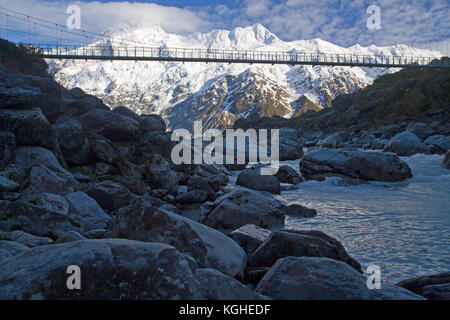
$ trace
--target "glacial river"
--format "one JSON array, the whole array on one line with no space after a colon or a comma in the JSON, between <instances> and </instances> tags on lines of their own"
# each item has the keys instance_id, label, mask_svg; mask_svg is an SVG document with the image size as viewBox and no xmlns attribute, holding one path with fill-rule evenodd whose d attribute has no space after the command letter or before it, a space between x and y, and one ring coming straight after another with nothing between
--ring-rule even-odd
<instances>
[{"instance_id":1,"label":"glacial river","mask_svg":"<svg viewBox=\"0 0 450 320\"><path fill-rule=\"evenodd\" d=\"M439 166L444 156L437 155L417 155L403 158L411 168L414 177L403 182L397 183L374 182L353 186L347 184L345 180L338 178L330 178L322 182L310 181L298 184L295 190L283 191L282 196L287 200L318 210L317 217L307 219L287 217L285 222L287 228L320 230L334 237L341 242L348 252L362 264L364 271L370 263L380 266L382 280L391 283L408 278L442 272L450 270L450 171ZM298 161L284 162L298 170Z\"/></svg>"}]
</instances>

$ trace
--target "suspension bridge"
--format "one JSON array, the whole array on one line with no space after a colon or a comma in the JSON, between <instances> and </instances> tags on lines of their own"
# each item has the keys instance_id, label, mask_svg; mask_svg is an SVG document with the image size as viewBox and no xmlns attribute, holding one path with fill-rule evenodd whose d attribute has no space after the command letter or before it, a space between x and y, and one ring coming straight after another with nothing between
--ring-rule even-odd
<instances>
[{"instance_id":1,"label":"suspension bridge","mask_svg":"<svg viewBox=\"0 0 450 320\"><path fill-rule=\"evenodd\" d=\"M131 44L123 47L104 45L96 45L88 44L103 39L105 35L83 30L74 30L53 22L23 14L19 12L0 7L0 14L6 22L6 27L0 27L0 31L4 34L20 34L14 38L21 38L23 47L27 49L30 54L49 59L125 61L195 62L216 63L272 64L328 66L365 67L396 68L446 68L450 67L449 59L438 59L429 57L370 55L320 53L308 53L292 50L287 52L267 51L232 50L190 48L144 47ZM52 44L40 44L37 39L52 39ZM83 44L71 44L70 42L82 40ZM43 30L48 32L38 32L37 29ZM8 26L10 21L13 27ZM24 25L28 27L24 30Z\"/></svg>"}]
</instances>

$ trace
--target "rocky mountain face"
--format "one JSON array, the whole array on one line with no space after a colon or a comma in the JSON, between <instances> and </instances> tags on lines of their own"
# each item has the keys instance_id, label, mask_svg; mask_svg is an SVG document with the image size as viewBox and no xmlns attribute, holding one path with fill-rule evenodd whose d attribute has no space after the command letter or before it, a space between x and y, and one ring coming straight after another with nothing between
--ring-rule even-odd
<instances>
[{"instance_id":1,"label":"rocky mountain face","mask_svg":"<svg viewBox=\"0 0 450 320\"><path fill-rule=\"evenodd\" d=\"M204 128L221 128L231 125L238 119L253 116L278 116L287 118L297 117L309 110L317 111L331 106L331 102L337 95L351 93L372 83L378 76L392 71L364 68L267 65L180 63L170 63L119 61L88 62L82 61L49 61L51 73L60 84L69 89L77 87L99 98L110 107L124 106L139 114L155 113L161 115L168 123L169 129L184 128L191 129L193 120L203 120ZM224 30L215 30L208 33L197 33L189 35L168 34L158 25L143 22L120 25L105 31L103 38L94 41L90 44L110 47L160 47L274 51L308 53L363 54L385 56L399 55L440 57L440 53L421 50L401 45L390 47L362 47L358 45L347 48L340 47L319 39L285 42L259 24L244 28L236 28L230 31Z\"/></svg>"}]
</instances>

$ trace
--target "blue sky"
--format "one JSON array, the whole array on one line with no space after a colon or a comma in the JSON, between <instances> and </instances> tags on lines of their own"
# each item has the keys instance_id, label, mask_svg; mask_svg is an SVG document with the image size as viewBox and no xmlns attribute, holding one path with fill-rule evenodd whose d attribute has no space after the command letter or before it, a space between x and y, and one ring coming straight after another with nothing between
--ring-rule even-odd
<instances>
[{"instance_id":1,"label":"blue sky","mask_svg":"<svg viewBox=\"0 0 450 320\"><path fill-rule=\"evenodd\" d=\"M204 32L219 28L229 29L260 23L284 40L291 40L319 38L341 45L348 46L358 43L362 45L389 45L399 43L427 43L450 38L450 0L292 0L231 0L227 1L187 0L125 1L90 0L74 1L39 0L0 0L0 6L13 9L64 24L67 17L65 10L70 4L78 4L81 8L82 28L92 31L99 32L112 25L122 22L137 20L147 20L159 23L166 32L181 33ZM369 30L365 24L368 17L367 9L372 3L380 7L381 30Z\"/></svg>"}]
</instances>

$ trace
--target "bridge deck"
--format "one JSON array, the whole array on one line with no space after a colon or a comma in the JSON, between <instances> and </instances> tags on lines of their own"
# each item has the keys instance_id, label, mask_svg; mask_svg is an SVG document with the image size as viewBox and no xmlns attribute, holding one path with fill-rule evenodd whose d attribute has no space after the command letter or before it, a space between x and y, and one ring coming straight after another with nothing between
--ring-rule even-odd
<instances>
[{"instance_id":1,"label":"bridge deck","mask_svg":"<svg viewBox=\"0 0 450 320\"><path fill-rule=\"evenodd\" d=\"M371 56L367 55L332 54L290 52L252 51L217 50L213 49L161 48L153 47L131 47L87 46L78 47L70 46L52 47L38 46L38 48L29 46L29 53L45 58L56 59L111 60L150 61L183 62L227 63L264 64L311 65L334 66L367 67L398 68L442 68L450 66L448 59L439 59L428 57Z\"/></svg>"}]
</instances>

